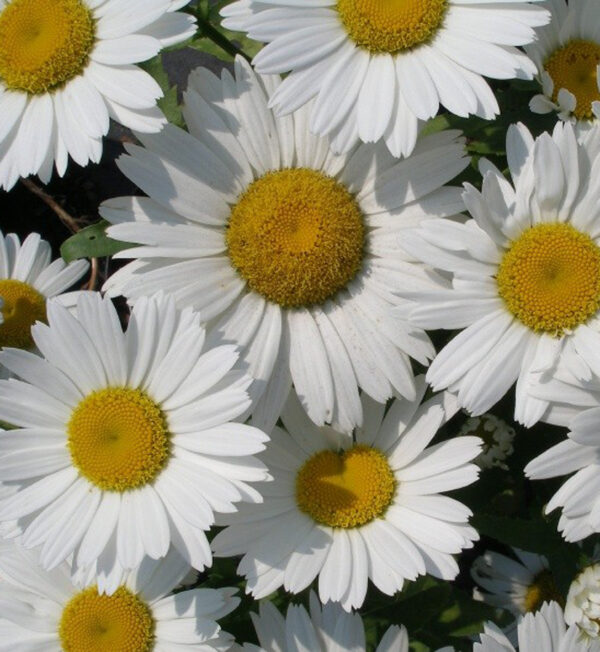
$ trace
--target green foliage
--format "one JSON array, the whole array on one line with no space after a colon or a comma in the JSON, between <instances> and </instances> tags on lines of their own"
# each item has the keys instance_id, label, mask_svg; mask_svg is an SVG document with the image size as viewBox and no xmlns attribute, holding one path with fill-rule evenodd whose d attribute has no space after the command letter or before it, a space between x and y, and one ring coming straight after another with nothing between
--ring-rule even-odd
<instances>
[{"instance_id":1,"label":"green foliage","mask_svg":"<svg viewBox=\"0 0 600 652\"><path fill-rule=\"evenodd\" d=\"M230 4L231 0L223 0L213 3L208 0L199 0L195 14L198 21L198 33L189 45L191 47L229 62L234 60L236 52L250 59L261 49L262 44L249 38L243 33L231 31L222 27L219 12L225 5Z\"/></svg>"},{"instance_id":2,"label":"green foliage","mask_svg":"<svg viewBox=\"0 0 600 652\"><path fill-rule=\"evenodd\" d=\"M180 106L179 106L176 86L171 86L163 64L162 53L148 61L139 65L153 77L160 87L163 92L163 97L158 100L158 106L163 112L169 123L182 127L184 126L184 122Z\"/></svg>"},{"instance_id":3,"label":"green foliage","mask_svg":"<svg viewBox=\"0 0 600 652\"><path fill-rule=\"evenodd\" d=\"M96 223L84 228L63 242L60 249L62 258L67 262L82 258L87 258L111 256L118 252L134 246L132 243L128 243L111 239L106 234L106 229L109 224L104 219Z\"/></svg>"}]
</instances>

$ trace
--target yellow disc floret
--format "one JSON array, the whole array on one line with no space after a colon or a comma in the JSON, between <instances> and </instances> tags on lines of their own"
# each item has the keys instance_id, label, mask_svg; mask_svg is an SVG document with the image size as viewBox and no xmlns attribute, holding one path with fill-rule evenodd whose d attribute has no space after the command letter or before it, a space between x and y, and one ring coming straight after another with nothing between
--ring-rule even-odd
<instances>
[{"instance_id":1,"label":"yellow disc floret","mask_svg":"<svg viewBox=\"0 0 600 652\"><path fill-rule=\"evenodd\" d=\"M45 93L58 87L81 73L86 64L95 39L95 28L91 12L82 0L12 0L0 11L0 79L9 89L35 94Z\"/></svg>"},{"instance_id":2,"label":"yellow disc floret","mask_svg":"<svg viewBox=\"0 0 600 652\"><path fill-rule=\"evenodd\" d=\"M527 588L524 601L524 607L526 612L537 612L544 602L548 602L555 601L562 606L564 606L564 599L557 587L552 574L548 569L544 569L535 576L532 582Z\"/></svg>"},{"instance_id":3,"label":"yellow disc floret","mask_svg":"<svg viewBox=\"0 0 600 652\"><path fill-rule=\"evenodd\" d=\"M299 509L321 524L339 528L352 528L361 526L383 515L394 498L396 487L396 480L385 456L378 450L362 445L357 445L341 454L328 449L315 454L306 461L298 472L296 480L296 500Z\"/></svg>"},{"instance_id":4,"label":"yellow disc floret","mask_svg":"<svg viewBox=\"0 0 600 652\"><path fill-rule=\"evenodd\" d=\"M159 406L140 390L124 387L101 389L85 397L74 410L68 424L68 445L74 466L91 482L102 489L110 491L123 491L136 488L153 481L168 461L170 454L170 439L165 416Z\"/></svg>"},{"instance_id":5,"label":"yellow disc floret","mask_svg":"<svg viewBox=\"0 0 600 652\"><path fill-rule=\"evenodd\" d=\"M502 259L497 276L498 289L509 310L524 324L534 331L559 336L583 323L600 309L600 249L589 236L564 223L546 223L531 227L514 240Z\"/></svg>"},{"instance_id":6,"label":"yellow disc floret","mask_svg":"<svg viewBox=\"0 0 600 652\"><path fill-rule=\"evenodd\" d=\"M12 347L24 349L31 349L34 343L31 334L31 326L37 321L46 321L46 298L29 284L13 279L0 279L0 295L4 302L2 309L3 322L0 326L0 347Z\"/></svg>"},{"instance_id":7,"label":"yellow disc floret","mask_svg":"<svg viewBox=\"0 0 600 652\"><path fill-rule=\"evenodd\" d=\"M560 89L564 88L571 92L576 98L576 106L573 113L578 120L593 119L592 102L600 100L600 92L598 88L597 67L600 62L600 44L584 40L573 40L550 55L543 65L553 82L553 91L552 100L556 103Z\"/></svg>"},{"instance_id":8,"label":"yellow disc floret","mask_svg":"<svg viewBox=\"0 0 600 652\"><path fill-rule=\"evenodd\" d=\"M111 595L98 594L97 587L92 587L78 593L67 603L63 610L59 626L59 636L64 652L150 652L154 646L154 636L155 622L149 606L135 594L123 586Z\"/></svg>"},{"instance_id":9,"label":"yellow disc floret","mask_svg":"<svg viewBox=\"0 0 600 652\"><path fill-rule=\"evenodd\" d=\"M373 53L396 53L416 47L430 40L441 26L448 4L448 0L337 0L337 9L344 27L352 40L359 46Z\"/></svg>"},{"instance_id":10,"label":"yellow disc floret","mask_svg":"<svg viewBox=\"0 0 600 652\"><path fill-rule=\"evenodd\" d=\"M232 209L226 236L229 256L233 265L252 290L283 307L290 308L322 303L348 284L361 268L365 236L361 212L353 196L338 182L315 170L299 168L267 173L249 186Z\"/></svg>"}]
</instances>

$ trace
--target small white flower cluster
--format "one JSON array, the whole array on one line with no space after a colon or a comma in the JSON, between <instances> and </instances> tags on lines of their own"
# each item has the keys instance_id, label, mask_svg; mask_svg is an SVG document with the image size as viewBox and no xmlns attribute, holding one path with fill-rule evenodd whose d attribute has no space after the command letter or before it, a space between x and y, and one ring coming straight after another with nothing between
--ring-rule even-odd
<instances>
[{"instance_id":1,"label":"small white flower cluster","mask_svg":"<svg viewBox=\"0 0 600 652\"><path fill-rule=\"evenodd\" d=\"M514 451L512 443L516 434L514 429L505 422L492 414L487 413L480 416L468 418L459 431L459 435L472 435L479 436L483 441L482 453L473 461L483 469L497 467L507 471L508 467L505 461Z\"/></svg>"}]
</instances>

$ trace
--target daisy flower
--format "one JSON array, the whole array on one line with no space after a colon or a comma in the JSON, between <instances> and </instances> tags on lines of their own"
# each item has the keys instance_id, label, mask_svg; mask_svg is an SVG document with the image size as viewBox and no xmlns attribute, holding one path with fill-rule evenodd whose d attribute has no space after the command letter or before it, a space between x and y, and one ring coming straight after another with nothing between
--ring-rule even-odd
<instances>
[{"instance_id":1,"label":"daisy flower","mask_svg":"<svg viewBox=\"0 0 600 652\"><path fill-rule=\"evenodd\" d=\"M280 115L289 114L316 96L309 123L313 133L331 136L334 151L348 151L357 141L374 142L383 139L393 156L409 155L415 146L419 123L436 115L440 104L452 113L462 116L473 114L492 120L499 111L497 101L483 76L499 79L532 78L536 66L516 47L535 40L534 28L549 22L548 12L525 1L516 0L506 3L483 0L409 0L402 2L382 2L378 0L313 0L306 2L291 0L238 0L222 9L223 25L230 29L247 32L251 38L268 43L252 62L260 73L291 72L282 84L271 92L270 103Z\"/></svg>"},{"instance_id":2,"label":"daisy flower","mask_svg":"<svg viewBox=\"0 0 600 652\"><path fill-rule=\"evenodd\" d=\"M542 87L542 93L535 96L530 103L531 110L537 113L557 112L560 119L574 122L584 131L588 130L600 116L600 90L597 69L600 62L600 35L597 0L579 0L568 5L564 0L549 0L546 4L552 15L551 23L538 30L538 40L525 49L539 70L537 75Z\"/></svg>"},{"instance_id":3,"label":"daisy flower","mask_svg":"<svg viewBox=\"0 0 600 652\"><path fill-rule=\"evenodd\" d=\"M3 301L0 308L0 347L12 347L24 349L30 349L34 346L30 328L37 321L46 321L46 300L53 297L64 305L71 306L76 302L79 292L61 294L82 278L90 266L86 260L78 260L67 264L60 258L52 261L50 244L35 233L29 234L22 244L16 234L10 233L5 236L0 231L0 297ZM7 376L7 372L0 363L0 378Z\"/></svg>"},{"instance_id":4,"label":"daisy flower","mask_svg":"<svg viewBox=\"0 0 600 652\"><path fill-rule=\"evenodd\" d=\"M9 550L4 543L0 560L0 651L22 650L52 652L68 651L171 652L175 650L228 650L233 642L232 635L222 631L216 620L231 612L240 601L234 595L235 589L193 589L171 594L190 566L174 551L159 561L145 558L138 570L129 573L120 587L110 595L101 593L95 585L83 587L71 583L69 563L64 562L51 571L45 571L36 564L35 556L13 544Z\"/></svg>"},{"instance_id":5,"label":"daisy flower","mask_svg":"<svg viewBox=\"0 0 600 652\"><path fill-rule=\"evenodd\" d=\"M516 616L537 611L543 603L553 601L564 604L564 600L557 589L552 572L548 569L548 560L543 556L513 548L517 560L493 551L486 551L484 555L476 558L471 567L471 577L483 591L475 590L475 598L494 606L507 610Z\"/></svg>"},{"instance_id":6,"label":"daisy flower","mask_svg":"<svg viewBox=\"0 0 600 652\"><path fill-rule=\"evenodd\" d=\"M220 80L201 68L191 75L183 112L191 134L170 126L157 136L139 136L145 147L127 146L129 154L118 161L121 171L150 196L114 198L102 204L101 213L113 225L107 230L110 237L142 245L116 255L120 258L138 258L108 279L105 288L112 297L121 294L134 301L158 288L173 294L179 306L193 305L208 321L209 341L227 341L239 345L251 375L257 379L250 389L254 404L254 423L267 431L275 424L293 382L311 419L317 424L330 423L348 433L362 420L358 387L383 403L396 391L410 399L416 394L409 355L425 365L435 352L424 331L391 314L391 308L404 302L392 290L401 286L421 288L429 273L403 256L397 241L406 228L431 215L452 215L462 210L459 189L442 186L467 166L463 141L457 132L443 132L421 140L410 159L398 163L383 147L363 146L347 156L336 156L329 150L328 141L311 135L307 127L308 107L287 118L276 118L267 107L267 92L281 84L279 77L259 77L241 57L235 61L235 79L226 70Z\"/></svg>"},{"instance_id":7,"label":"daisy flower","mask_svg":"<svg viewBox=\"0 0 600 652\"><path fill-rule=\"evenodd\" d=\"M439 276L430 290L402 295L415 301L408 317L415 325L429 329L465 329L440 351L428 370L427 379L436 390L448 388L458 394L459 404L475 415L486 412L516 383L515 419L529 427L540 420L549 403L533 396L532 389L551 378L560 364L567 365L577 375L586 367L586 349L590 334L600 328L600 189L595 181L600 171L600 140L592 134L579 145L570 123L558 123L552 135L544 133L535 140L523 125L511 125L507 137L507 159L514 186L489 161L482 161L483 184L481 193L468 183L462 196L473 218L463 222L437 219L425 221L411 233L404 235L401 245L414 256L450 276L451 282Z\"/></svg>"},{"instance_id":8,"label":"daisy flower","mask_svg":"<svg viewBox=\"0 0 600 652\"><path fill-rule=\"evenodd\" d=\"M46 569L55 567L73 553L76 566L86 567L97 561L98 571L109 573L115 564L130 570L138 565L145 554L156 560L166 555L171 542L191 565L200 570L212 560L205 532L212 525L215 511L235 511L238 500L261 501L261 496L246 482L268 478L263 466L252 454L263 449L267 436L253 427L231 422L249 407L247 388L252 379L233 368L238 356L233 346L206 348L199 315L188 309L178 314L173 301L160 295L137 302L131 314L126 334L122 332L114 305L94 292L79 298L76 318L56 302L48 302L48 325L37 323L31 333L42 356L16 349L4 349L0 361L21 380L0 381L0 419L20 427L0 434L0 482L15 487L14 493L0 501L0 521L19 520L25 547L40 546L40 561Z\"/></svg>"},{"instance_id":9,"label":"daisy flower","mask_svg":"<svg viewBox=\"0 0 600 652\"><path fill-rule=\"evenodd\" d=\"M473 461L483 469L496 467L508 470L505 460L514 452L512 442L515 436L515 430L504 421L489 413L476 417L470 417L461 428L458 434L463 435L470 434L478 436L483 440L483 448L481 454Z\"/></svg>"},{"instance_id":10,"label":"daisy flower","mask_svg":"<svg viewBox=\"0 0 600 652\"><path fill-rule=\"evenodd\" d=\"M273 477L273 482L259 487L265 502L254 508L240 507L240 511L219 521L229 525L211 543L216 556L244 555L237 569L247 579L247 592L260 599L281 586L294 594L303 590L317 577L320 602L339 601L344 609L359 608L365 599L369 579L387 596L401 590L405 579L412 580L425 573L444 579L454 579L459 569L452 555L472 546L478 535L468 522L471 511L458 501L440 494L475 482L480 469L469 461L479 454L481 442L477 437L459 437L427 447L441 425L456 411L455 398L445 392L419 405L427 385L420 375L416 400L396 399L384 417L385 406L362 395L365 422L352 440L329 428L319 428L309 421L292 393L281 418L287 431L274 427L269 447L262 456Z\"/></svg>"},{"instance_id":11,"label":"daisy flower","mask_svg":"<svg viewBox=\"0 0 600 652\"><path fill-rule=\"evenodd\" d=\"M313 590L309 596L310 612L302 606L289 604L285 619L271 602L260 602L259 615L250 613L261 647L246 643L243 647L244 652L292 652L300 649L315 652L366 652L366 640L363 622L359 613L347 613L336 603L321 604ZM388 628L376 648L375 652L408 652L409 638L405 627L393 625Z\"/></svg>"},{"instance_id":12,"label":"daisy flower","mask_svg":"<svg viewBox=\"0 0 600 652\"><path fill-rule=\"evenodd\" d=\"M526 477L536 480L575 474L565 481L545 507L546 514L561 506L562 512L558 526L567 541L578 541L600 531L600 411L599 405L600 393L600 379L595 375L592 380L579 387L561 382L553 381L544 396L550 399L560 394L562 402L569 402L569 406L559 406L548 420L559 425L565 425L569 427L568 438L533 459L525 468ZM596 334L596 342L600 347L600 335Z\"/></svg>"},{"instance_id":13,"label":"daisy flower","mask_svg":"<svg viewBox=\"0 0 600 652\"><path fill-rule=\"evenodd\" d=\"M495 624L488 622L484 628L484 633L480 635L480 642L474 643L473 652L513 652L517 649L522 652L598 652L600 648L596 643L582 638L577 627L573 626L566 628L563 611L556 602L544 603L538 613L525 615L518 625L518 645L516 649L503 632Z\"/></svg>"},{"instance_id":14,"label":"daisy flower","mask_svg":"<svg viewBox=\"0 0 600 652\"><path fill-rule=\"evenodd\" d=\"M599 622L600 610L599 590L600 586L600 564L594 564L586 568L574 579L569 588L565 610L565 620L568 625L575 625L591 639L600 639L600 626Z\"/></svg>"},{"instance_id":15,"label":"daisy flower","mask_svg":"<svg viewBox=\"0 0 600 652\"><path fill-rule=\"evenodd\" d=\"M19 177L37 173L44 182L49 181L54 166L61 177L65 172L69 156L80 165L99 161L102 153L102 138L108 131L110 118L128 127L145 132L159 132L166 120L155 103L163 93L152 77L134 64L152 58L164 47L184 40L195 32L193 17L174 11L187 4L189 0L145 0L141 2L126 0L0 0L0 148L0 187L10 189Z\"/></svg>"}]
</instances>

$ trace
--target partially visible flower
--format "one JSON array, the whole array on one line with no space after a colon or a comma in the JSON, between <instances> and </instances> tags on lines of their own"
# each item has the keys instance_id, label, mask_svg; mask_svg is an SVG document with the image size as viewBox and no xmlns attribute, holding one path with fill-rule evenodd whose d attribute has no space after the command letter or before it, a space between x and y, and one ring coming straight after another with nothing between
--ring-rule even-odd
<instances>
[{"instance_id":1,"label":"partially visible flower","mask_svg":"<svg viewBox=\"0 0 600 652\"><path fill-rule=\"evenodd\" d=\"M135 65L153 57L164 47L183 41L195 32L194 20L190 15L176 12L190 0L1 0L0 5L0 155L0 187L10 189L19 177L37 174L44 181L50 180L54 166L61 177L66 171L69 156L80 165L99 161L102 153L102 139L108 132L110 119L141 132L157 132L167 121L155 104L163 91L150 75Z\"/></svg>"},{"instance_id":2,"label":"partially visible flower","mask_svg":"<svg viewBox=\"0 0 600 652\"><path fill-rule=\"evenodd\" d=\"M568 365L576 375L583 368L598 368L597 356L587 355L591 334L600 330L600 187L591 181L600 169L600 150L595 136L578 142L571 124L558 122L552 134L544 133L535 139L523 124L510 126L506 141L507 157L512 183L488 160L479 162L483 180L481 192L468 183L462 196L472 217L463 223L452 219L428 219L402 237L401 246L411 255L445 274L432 278L432 288L397 292L414 303L408 315L414 326L430 329L463 329L437 354L426 375L434 390L447 389L457 394L460 405L476 416L487 411L515 384L515 419L529 427L541 419L550 405L535 394L537 388L550 380L561 365Z\"/></svg>"},{"instance_id":3,"label":"partially visible flower","mask_svg":"<svg viewBox=\"0 0 600 652\"><path fill-rule=\"evenodd\" d=\"M224 651L231 647L234 637L222 631L216 620L231 612L239 602L234 589L193 589L170 594L190 567L174 549L160 562L146 557L138 569L127 574L123 582L111 596L101 593L93 583L88 587L76 586L71 582L71 566L66 561L48 573L37 565L36 555L15 544L1 543L0 551L0 650L81 651L101 650L105 651L166 652L181 648Z\"/></svg>"},{"instance_id":4,"label":"partially visible flower","mask_svg":"<svg viewBox=\"0 0 600 652\"><path fill-rule=\"evenodd\" d=\"M582 638L579 630L576 626L572 626L567 629L562 608L555 602L543 604L539 612L526 614L519 623L517 628L518 646L514 646L507 637L497 626L490 622L485 624L484 631L480 636L480 642L474 643L473 652L513 652L517 649L521 652L598 652L600 648L596 643Z\"/></svg>"},{"instance_id":5,"label":"partially visible flower","mask_svg":"<svg viewBox=\"0 0 600 652\"><path fill-rule=\"evenodd\" d=\"M317 577L321 602L339 601L345 610L362 606L370 579L384 594L391 595L402 589L405 579L412 580L427 573L442 579L454 579L459 569L453 555L471 547L479 535L468 523L471 512L465 505L441 493L474 483L480 469L469 462L479 453L481 442L477 437L458 437L429 446L440 426L457 410L454 396L443 392L421 404L426 387L423 376L417 377L417 396L413 401L397 398L384 416L385 406L361 395L365 422L352 439L329 428L318 428L304 413L296 396L292 394L281 417L286 430L274 427L269 446L260 457L268 466L274 481L257 487L264 497L262 505L240 506L240 512L223 516L219 523L230 525L211 541L216 556L244 555L237 570L247 578L247 590L260 599L281 586L294 594L303 590Z\"/></svg>"},{"instance_id":6,"label":"partially visible flower","mask_svg":"<svg viewBox=\"0 0 600 652\"><path fill-rule=\"evenodd\" d=\"M578 128L587 131L600 119L600 89L597 71L600 64L600 32L598 28L598 0L579 0L568 4L563 0L547 0L546 5L552 14L551 23L538 29L538 40L526 47L526 51L537 66L539 80L542 86L542 94L535 95L530 102L530 109L536 113L557 112L560 119L576 123Z\"/></svg>"},{"instance_id":7,"label":"partially visible flower","mask_svg":"<svg viewBox=\"0 0 600 652\"><path fill-rule=\"evenodd\" d=\"M590 638L599 640L598 644L600 647L600 564L594 564L584 569L572 582L569 588L565 610L565 621L570 625L576 625Z\"/></svg>"},{"instance_id":8,"label":"partially visible flower","mask_svg":"<svg viewBox=\"0 0 600 652\"><path fill-rule=\"evenodd\" d=\"M516 616L537 611L544 602L556 601L560 604L565 603L557 588L552 573L548 567L548 563L545 557L513 548L517 561L497 552L487 551L473 562L470 575L483 591L475 589L475 598L497 607L508 610Z\"/></svg>"},{"instance_id":9,"label":"partially visible flower","mask_svg":"<svg viewBox=\"0 0 600 652\"><path fill-rule=\"evenodd\" d=\"M600 388L600 378L595 375L581 386L554 381L550 383L545 396L572 403L567 408L551 413L553 422L569 427L568 438L553 446L532 460L525 468L526 477L537 480L573 474L565 481L546 506L545 511L549 513L558 507L562 507L562 513L557 526L567 541L578 541L600 531L600 409L597 405ZM587 341L600 350L600 334L594 333ZM588 363L593 355L600 357L591 346L589 350Z\"/></svg>"},{"instance_id":10,"label":"partially visible flower","mask_svg":"<svg viewBox=\"0 0 600 652\"><path fill-rule=\"evenodd\" d=\"M50 244L35 233L30 233L22 243L16 234L10 233L5 236L0 232L0 311L0 347L11 347L29 350L35 347L30 329L36 321L46 322L46 300L55 297L55 301L72 308L79 296L79 292L64 292L75 284L87 271L89 264L86 260L77 260L68 264L61 258L52 261ZM0 363L0 379L11 375Z\"/></svg>"},{"instance_id":11,"label":"partially visible flower","mask_svg":"<svg viewBox=\"0 0 600 652\"><path fill-rule=\"evenodd\" d=\"M288 114L316 98L310 114L310 128L315 134L331 136L334 152L346 152L359 140L369 143L383 140L394 157L409 155L414 148L420 123L436 115L441 104L450 112L464 117L472 113L489 120L499 112L498 104L484 76L497 79L532 78L536 66L517 48L536 39L534 27L548 23L549 13L541 7L519 0L503 3L486 0L413 0L398 2L375 0L315 0L308 2L284 0L239 0L222 8L223 25L231 29L245 31L251 38L268 43L252 61L260 73L290 73L278 89L272 89L270 103L280 115Z\"/></svg>"},{"instance_id":12,"label":"partially visible flower","mask_svg":"<svg viewBox=\"0 0 600 652\"><path fill-rule=\"evenodd\" d=\"M350 613L343 610L339 604L330 602L324 605L320 603L315 593L311 591L309 597L310 612L300 605L289 604L285 619L271 602L261 602L259 608L259 614L250 613L259 641L260 647L246 643L243 647L244 652L295 652L300 649L315 652L365 652L367 648L363 622L359 613ZM408 652L409 640L406 628L402 626L392 625L386 631L377 646L375 652Z\"/></svg>"},{"instance_id":13,"label":"partially visible flower","mask_svg":"<svg viewBox=\"0 0 600 652\"><path fill-rule=\"evenodd\" d=\"M463 424L458 435L466 435L470 434L480 437L483 442L482 453L473 461L483 469L497 467L507 470L508 468L504 461L514 452L512 442L515 436L515 430L504 421L490 413L486 413L478 417L471 417Z\"/></svg>"},{"instance_id":14,"label":"partially visible flower","mask_svg":"<svg viewBox=\"0 0 600 652\"><path fill-rule=\"evenodd\" d=\"M0 500L0 522L19 520L25 547L39 547L41 564L49 570L72 555L78 568L97 564L97 573L109 576L116 565L128 570L137 566L146 554L155 560L166 555L171 544L198 570L212 562L206 532L214 522L214 512L235 511L237 502L263 500L249 482L269 479L264 465L254 457L269 437L255 428L234 421L251 403L246 390L252 379L236 367L238 356L234 346L207 347L199 315L190 309L177 312L173 300L160 294L138 301L131 313L127 330L123 333L113 302L90 291L79 298L76 317L54 301L48 302L48 325L37 323L33 328L33 338L42 355L6 348L0 355L0 361L21 379L0 380L0 419L19 427L0 434L0 481L10 483L11 495Z\"/></svg>"}]
</instances>

